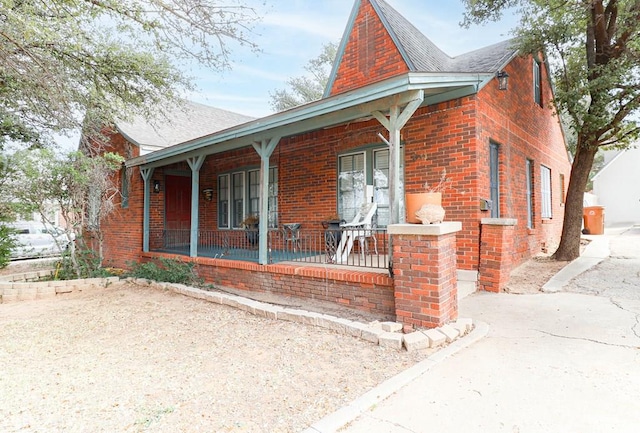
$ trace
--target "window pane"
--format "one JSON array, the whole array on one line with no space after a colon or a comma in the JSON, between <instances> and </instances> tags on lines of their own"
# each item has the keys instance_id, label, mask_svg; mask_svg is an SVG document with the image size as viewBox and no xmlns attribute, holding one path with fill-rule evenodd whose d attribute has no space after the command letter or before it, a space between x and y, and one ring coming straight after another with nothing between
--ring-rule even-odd
<instances>
[{"instance_id":1,"label":"window pane","mask_svg":"<svg viewBox=\"0 0 640 433\"><path fill-rule=\"evenodd\" d=\"M379 226L387 226L390 221L390 208L389 185L389 149L374 151L374 171L373 175L374 187L374 202L376 202L378 206L377 214Z\"/></svg>"},{"instance_id":2,"label":"window pane","mask_svg":"<svg viewBox=\"0 0 640 433\"><path fill-rule=\"evenodd\" d=\"M532 174L533 166L533 162L527 158L526 163L526 189L527 211L527 228L533 228L533 172Z\"/></svg>"},{"instance_id":3,"label":"window pane","mask_svg":"<svg viewBox=\"0 0 640 433\"><path fill-rule=\"evenodd\" d=\"M259 190L260 184L259 180L260 170L253 170L248 172L249 178L249 204L248 215L260 215L259 202Z\"/></svg>"},{"instance_id":4,"label":"window pane","mask_svg":"<svg viewBox=\"0 0 640 433\"><path fill-rule=\"evenodd\" d=\"M239 228L241 223L244 219L244 173L234 173L232 176L232 189L233 195L232 200L233 204L232 215L232 223L234 228Z\"/></svg>"},{"instance_id":5,"label":"window pane","mask_svg":"<svg viewBox=\"0 0 640 433\"><path fill-rule=\"evenodd\" d=\"M541 199L542 203L541 208L541 214L542 218L552 218L552 208L551 185L551 170L545 166L541 166Z\"/></svg>"},{"instance_id":6,"label":"window pane","mask_svg":"<svg viewBox=\"0 0 640 433\"><path fill-rule=\"evenodd\" d=\"M221 175L218 179L218 226L221 228L229 228L229 175Z\"/></svg>"},{"instance_id":7,"label":"window pane","mask_svg":"<svg viewBox=\"0 0 640 433\"><path fill-rule=\"evenodd\" d=\"M358 211L360 206L365 202L365 163L364 152L358 154L341 156L339 159L338 200L338 212L343 219L350 221L354 218Z\"/></svg>"},{"instance_id":8,"label":"window pane","mask_svg":"<svg viewBox=\"0 0 640 433\"><path fill-rule=\"evenodd\" d=\"M499 184L499 146L495 143L490 143L490 194L492 203L491 210L491 218L500 218L500 207Z\"/></svg>"},{"instance_id":9,"label":"window pane","mask_svg":"<svg viewBox=\"0 0 640 433\"><path fill-rule=\"evenodd\" d=\"M268 201L269 219L268 224L270 228L276 228L278 225L278 204L277 200L278 192L278 174L277 167L272 167L269 171Z\"/></svg>"}]
</instances>

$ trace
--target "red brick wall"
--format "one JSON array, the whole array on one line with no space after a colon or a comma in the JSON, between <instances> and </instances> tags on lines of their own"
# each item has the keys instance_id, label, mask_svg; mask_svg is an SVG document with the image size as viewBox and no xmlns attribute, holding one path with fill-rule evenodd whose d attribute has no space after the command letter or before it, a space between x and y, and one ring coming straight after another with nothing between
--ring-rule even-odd
<instances>
[{"instance_id":1,"label":"red brick wall","mask_svg":"<svg viewBox=\"0 0 640 433\"><path fill-rule=\"evenodd\" d=\"M392 39L368 0L363 0L361 4L350 35L343 54L340 63L330 94L333 95L358 88L378 81L408 72L409 69Z\"/></svg>"},{"instance_id":2,"label":"red brick wall","mask_svg":"<svg viewBox=\"0 0 640 433\"><path fill-rule=\"evenodd\" d=\"M543 108L536 104L533 97L532 57L514 59L505 70L509 73L509 88L505 91L498 90L495 80L483 89L478 96L478 125L477 134L480 181L478 195L489 199L489 179L483 172L488 173L489 161L489 142L493 141L499 145L500 184L500 217L518 219L514 231L514 247L512 255L513 266L544 250L552 251L560 240L564 210L561 200L560 174L564 174L567 184L571 169L566 150L562 131L549 102L552 96L545 70L542 76ZM541 195L540 164L551 168L552 184L552 218L542 220L541 215ZM532 230L527 228L526 179L526 159L532 160L534 169L533 176L534 218Z\"/></svg>"},{"instance_id":3,"label":"red brick wall","mask_svg":"<svg viewBox=\"0 0 640 433\"><path fill-rule=\"evenodd\" d=\"M455 249L456 245L456 233L437 236L405 234L393 235L393 260L394 282L397 321L417 327L427 327L431 328L440 326L458 318L458 310Z\"/></svg>"},{"instance_id":4,"label":"red brick wall","mask_svg":"<svg viewBox=\"0 0 640 433\"><path fill-rule=\"evenodd\" d=\"M271 293L331 302L364 311L375 313L391 319L395 318L395 306L393 288L393 280L385 274L362 272L346 269L334 269L276 264L270 265L260 265L256 263L205 258L197 258L193 260L197 264L196 270L199 276L209 283L223 287L232 287L237 289ZM189 261L192 260L183 256L174 256L166 254L149 253L144 255L144 260L151 260L157 257L172 257Z\"/></svg>"},{"instance_id":5,"label":"red brick wall","mask_svg":"<svg viewBox=\"0 0 640 433\"><path fill-rule=\"evenodd\" d=\"M143 209L143 184L139 168L128 169L129 185L129 203L127 207L122 207L121 195L115 197L115 207L112 213L106 218L101 221L101 229L105 236L103 244L103 252L105 259L104 266L125 267L130 263L139 261L142 249ZM110 143L103 150L117 153L128 159L139 156L139 148L125 140L123 136L117 133L109 133ZM124 168L114 174L114 182L122 192L122 172ZM93 240L92 244L94 249L98 248L97 241Z\"/></svg>"}]
</instances>

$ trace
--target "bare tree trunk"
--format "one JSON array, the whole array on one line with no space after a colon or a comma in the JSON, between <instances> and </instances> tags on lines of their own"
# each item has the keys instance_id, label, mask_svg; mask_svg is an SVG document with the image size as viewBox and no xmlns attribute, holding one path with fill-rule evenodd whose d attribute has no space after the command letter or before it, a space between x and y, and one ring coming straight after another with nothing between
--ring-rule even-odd
<instances>
[{"instance_id":1,"label":"bare tree trunk","mask_svg":"<svg viewBox=\"0 0 640 433\"><path fill-rule=\"evenodd\" d=\"M597 146L587 146L582 144L583 140L579 135L576 154L572 166L571 175L567 191L567 195L565 203L565 209L561 241L554 255L555 259L561 261L571 261L579 257L580 253L580 243L583 214L583 203L584 193L589 180L589 176L595 157L597 150Z\"/></svg>"}]
</instances>

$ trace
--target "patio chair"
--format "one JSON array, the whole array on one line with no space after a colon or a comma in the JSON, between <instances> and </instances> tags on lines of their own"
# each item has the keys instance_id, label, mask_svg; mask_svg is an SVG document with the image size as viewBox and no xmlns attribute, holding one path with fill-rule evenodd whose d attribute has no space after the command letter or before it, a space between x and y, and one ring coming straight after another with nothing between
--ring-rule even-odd
<instances>
[{"instance_id":1,"label":"patio chair","mask_svg":"<svg viewBox=\"0 0 640 433\"><path fill-rule=\"evenodd\" d=\"M300 235L299 231L302 223L291 223L287 224L283 224L285 244L291 244L292 251L295 253L297 249L301 249L301 242Z\"/></svg>"},{"instance_id":2,"label":"patio chair","mask_svg":"<svg viewBox=\"0 0 640 433\"><path fill-rule=\"evenodd\" d=\"M377 222L376 215L377 207L377 203L366 203L362 205L352 221L341 225L343 234L336 252L336 262L341 263L345 263L352 250L354 242L357 241L360 243L360 248L363 259L365 253L368 249L368 238L373 239L375 251L378 255L376 234Z\"/></svg>"}]
</instances>

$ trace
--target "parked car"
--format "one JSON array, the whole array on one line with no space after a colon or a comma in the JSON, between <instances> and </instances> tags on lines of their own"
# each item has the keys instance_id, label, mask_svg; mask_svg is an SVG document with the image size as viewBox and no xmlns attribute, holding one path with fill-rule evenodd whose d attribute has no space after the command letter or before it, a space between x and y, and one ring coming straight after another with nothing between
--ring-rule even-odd
<instances>
[{"instance_id":1,"label":"parked car","mask_svg":"<svg viewBox=\"0 0 640 433\"><path fill-rule=\"evenodd\" d=\"M63 229L53 226L48 226L42 223L31 221L21 221L7 224L16 231L16 246L11 253L11 259L29 258L55 256L59 255L69 247L70 242Z\"/></svg>"}]
</instances>

